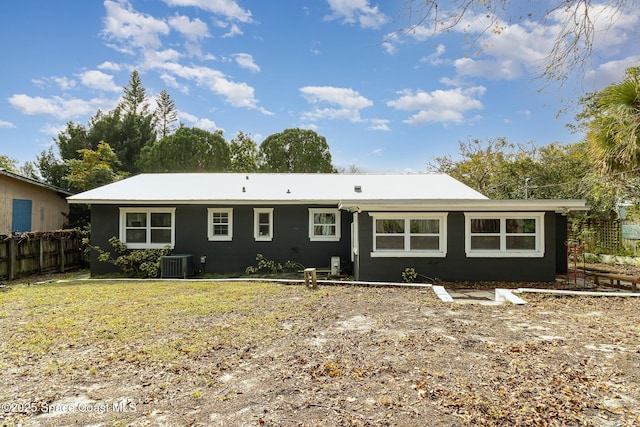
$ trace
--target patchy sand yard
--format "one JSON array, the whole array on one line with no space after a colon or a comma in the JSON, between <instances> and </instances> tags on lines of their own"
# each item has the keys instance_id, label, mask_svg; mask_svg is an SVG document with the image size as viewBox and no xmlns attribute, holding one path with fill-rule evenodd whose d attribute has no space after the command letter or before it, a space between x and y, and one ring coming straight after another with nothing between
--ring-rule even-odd
<instances>
[{"instance_id":1,"label":"patchy sand yard","mask_svg":"<svg viewBox=\"0 0 640 427\"><path fill-rule=\"evenodd\" d=\"M28 286L13 284L11 290L0 292L0 405L0 424L34 426L92 425L99 426L414 426L518 425L553 426L589 425L610 427L640 425L640 298L559 297L534 294L521 295L529 304L492 306L442 303L430 289L341 286L322 286L313 292L301 286L255 283L88 281L72 281Z\"/></svg>"}]
</instances>

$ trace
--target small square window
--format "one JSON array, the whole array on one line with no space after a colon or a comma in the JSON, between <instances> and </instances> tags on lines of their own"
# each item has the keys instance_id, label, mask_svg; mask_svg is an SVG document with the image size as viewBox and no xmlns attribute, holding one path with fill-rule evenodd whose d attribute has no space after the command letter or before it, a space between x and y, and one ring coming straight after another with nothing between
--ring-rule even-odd
<instances>
[{"instance_id":1,"label":"small square window","mask_svg":"<svg viewBox=\"0 0 640 427\"><path fill-rule=\"evenodd\" d=\"M231 241L233 236L233 209L229 208L208 208L208 240L213 241Z\"/></svg>"},{"instance_id":2,"label":"small square window","mask_svg":"<svg viewBox=\"0 0 640 427\"><path fill-rule=\"evenodd\" d=\"M309 211L309 237L311 241L339 241L341 233L340 228L340 211L337 209L331 209L311 208Z\"/></svg>"}]
</instances>

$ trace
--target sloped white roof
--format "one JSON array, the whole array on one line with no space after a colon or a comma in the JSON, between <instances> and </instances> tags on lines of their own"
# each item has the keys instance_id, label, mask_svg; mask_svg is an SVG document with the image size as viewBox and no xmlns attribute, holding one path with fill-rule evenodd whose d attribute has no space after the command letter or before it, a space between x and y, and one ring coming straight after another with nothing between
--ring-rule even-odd
<instances>
[{"instance_id":1,"label":"sloped white roof","mask_svg":"<svg viewBox=\"0 0 640 427\"><path fill-rule=\"evenodd\" d=\"M169 173L165 174L142 174L75 195L68 198L70 203L111 204L143 203L147 204L170 203L184 204L233 202L242 203L276 202L281 203L309 202L338 204L341 200L384 201L470 200L487 199L484 195L445 174L430 173L420 174L321 174L209 173Z\"/></svg>"}]
</instances>

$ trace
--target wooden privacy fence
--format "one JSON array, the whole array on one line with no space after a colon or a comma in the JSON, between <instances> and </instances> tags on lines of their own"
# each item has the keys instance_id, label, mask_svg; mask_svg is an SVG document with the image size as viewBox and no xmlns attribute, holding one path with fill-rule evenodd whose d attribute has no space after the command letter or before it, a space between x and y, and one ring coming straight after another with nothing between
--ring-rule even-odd
<instances>
[{"instance_id":1,"label":"wooden privacy fence","mask_svg":"<svg viewBox=\"0 0 640 427\"><path fill-rule=\"evenodd\" d=\"M53 232L34 232L5 235L0 235L0 279L13 279L19 276L53 272L62 272L81 267L84 263L82 239L85 233L79 230L62 230Z\"/></svg>"}]
</instances>

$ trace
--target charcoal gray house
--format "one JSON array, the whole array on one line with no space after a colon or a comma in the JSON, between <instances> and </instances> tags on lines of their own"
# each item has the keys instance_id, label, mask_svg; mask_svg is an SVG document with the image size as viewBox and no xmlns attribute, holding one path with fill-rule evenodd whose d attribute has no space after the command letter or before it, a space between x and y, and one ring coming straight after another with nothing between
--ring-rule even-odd
<instances>
[{"instance_id":1,"label":"charcoal gray house","mask_svg":"<svg viewBox=\"0 0 640 427\"><path fill-rule=\"evenodd\" d=\"M513 281L549 281L566 270L567 212L586 209L584 200L492 200L445 174L246 174L213 173L209 174L143 174L69 197L69 203L91 204L92 244L109 249L108 240L115 235L131 249L170 247L174 254L191 254L196 262L196 268L209 273L236 273L255 263L257 253L277 262L295 261L306 267L329 268L331 259L340 258L340 268L358 280L377 281L401 281L404 268L410 268L427 277L458 281L488 280ZM91 263L92 275L113 272L113 266L98 262L95 255Z\"/></svg>"}]
</instances>

